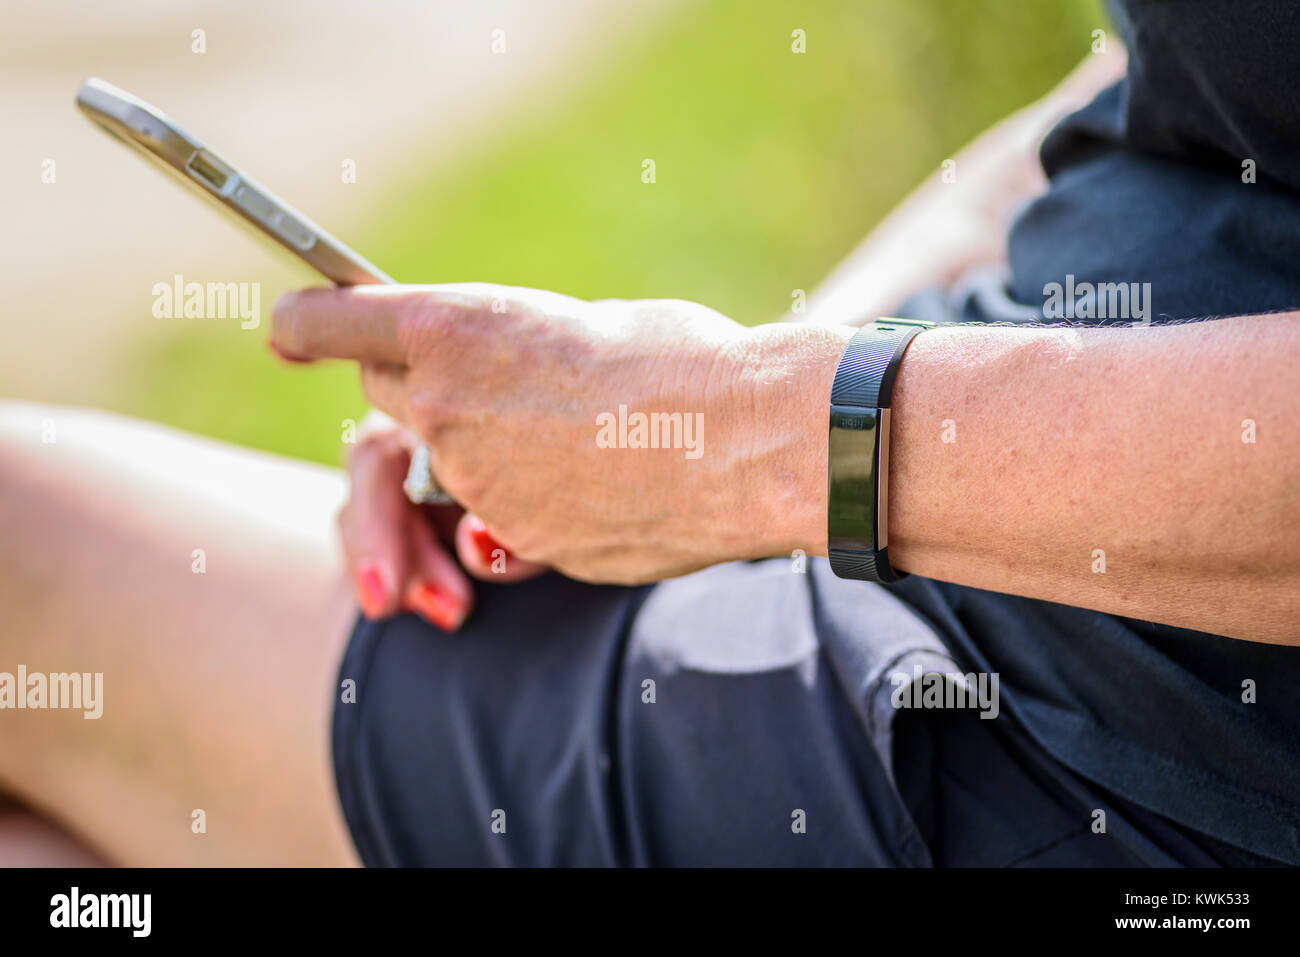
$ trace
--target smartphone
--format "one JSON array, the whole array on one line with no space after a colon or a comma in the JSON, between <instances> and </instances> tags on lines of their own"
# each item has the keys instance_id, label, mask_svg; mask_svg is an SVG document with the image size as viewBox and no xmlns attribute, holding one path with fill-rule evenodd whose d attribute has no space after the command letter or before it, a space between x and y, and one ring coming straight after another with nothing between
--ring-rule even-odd
<instances>
[{"instance_id":1,"label":"smartphone","mask_svg":"<svg viewBox=\"0 0 1300 957\"><path fill-rule=\"evenodd\" d=\"M235 214L240 219L317 270L321 275L338 285L393 283L393 279L249 177L224 158L192 137L156 108L121 89L94 77L84 82L75 100L82 112L103 129L167 167L211 201Z\"/></svg>"}]
</instances>

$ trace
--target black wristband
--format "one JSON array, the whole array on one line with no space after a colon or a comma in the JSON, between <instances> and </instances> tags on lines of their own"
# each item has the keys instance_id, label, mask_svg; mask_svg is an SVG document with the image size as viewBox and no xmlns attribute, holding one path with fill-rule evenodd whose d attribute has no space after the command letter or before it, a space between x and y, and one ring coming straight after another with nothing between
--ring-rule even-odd
<instances>
[{"instance_id":1,"label":"black wristband","mask_svg":"<svg viewBox=\"0 0 1300 957\"><path fill-rule=\"evenodd\" d=\"M840 360L832 386L828 446L828 549L832 570L840 577L886 583L900 580L906 574L892 569L888 557L888 472L890 409L894 381L903 356L914 337L935 324L918 320L888 318L867 324L851 339Z\"/></svg>"}]
</instances>

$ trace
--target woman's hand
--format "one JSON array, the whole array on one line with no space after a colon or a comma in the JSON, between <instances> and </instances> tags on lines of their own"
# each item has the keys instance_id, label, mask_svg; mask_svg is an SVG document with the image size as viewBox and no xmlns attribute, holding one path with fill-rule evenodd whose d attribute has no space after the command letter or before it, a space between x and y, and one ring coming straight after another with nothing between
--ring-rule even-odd
<instances>
[{"instance_id":1,"label":"woman's hand","mask_svg":"<svg viewBox=\"0 0 1300 957\"><path fill-rule=\"evenodd\" d=\"M584 580L629 583L665 578L723 561L789 553L795 549L825 554L826 410L835 365L852 329L780 324L749 330L701 305L677 301L582 301L552 293L485 285L313 289L284 296L276 305L272 341L279 353L302 360L336 357L361 361L363 384L373 403L429 442L436 479L449 494L484 520L488 534L516 556ZM383 465L383 485L397 496L406 454ZM446 576L445 567L426 548L423 568Z\"/></svg>"},{"instance_id":2,"label":"woman's hand","mask_svg":"<svg viewBox=\"0 0 1300 957\"><path fill-rule=\"evenodd\" d=\"M418 438L412 432L376 412L366 418L347 461L352 492L338 519L346 557L363 613L370 618L383 618L402 610L416 613L444 631L456 631L473 607L474 593L464 571L481 578L515 582L545 570L511 556L491 538L480 520L455 506L427 508L413 504L406 498L401 485ZM443 542L454 542L461 566L448 554Z\"/></svg>"}]
</instances>

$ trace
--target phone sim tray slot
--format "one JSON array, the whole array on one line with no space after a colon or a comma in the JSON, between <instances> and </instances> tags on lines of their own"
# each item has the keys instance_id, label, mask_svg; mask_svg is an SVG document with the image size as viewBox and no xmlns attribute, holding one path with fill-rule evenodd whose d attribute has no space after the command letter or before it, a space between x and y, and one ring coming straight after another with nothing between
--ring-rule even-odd
<instances>
[{"instance_id":1,"label":"phone sim tray slot","mask_svg":"<svg viewBox=\"0 0 1300 957\"><path fill-rule=\"evenodd\" d=\"M207 150L200 150L191 155L186 167L191 175L214 192L221 193L235 176L232 170Z\"/></svg>"}]
</instances>

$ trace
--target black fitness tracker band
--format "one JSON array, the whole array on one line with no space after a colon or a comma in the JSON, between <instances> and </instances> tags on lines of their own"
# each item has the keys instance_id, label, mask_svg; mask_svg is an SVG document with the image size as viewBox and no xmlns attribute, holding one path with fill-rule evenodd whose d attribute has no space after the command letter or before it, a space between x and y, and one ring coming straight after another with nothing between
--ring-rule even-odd
<instances>
[{"instance_id":1,"label":"black fitness tracker band","mask_svg":"<svg viewBox=\"0 0 1300 957\"><path fill-rule=\"evenodd\" d=\"M918 320L884 318L868 324L852 337L839 362L831 391L828 454L828 545L831 568L839 577L886 583L901 580L907 573L894 571L888 560L888 480L890 409L894 380L908 346L918 334L936 324Z\"/></svg>"}]
</instances>

